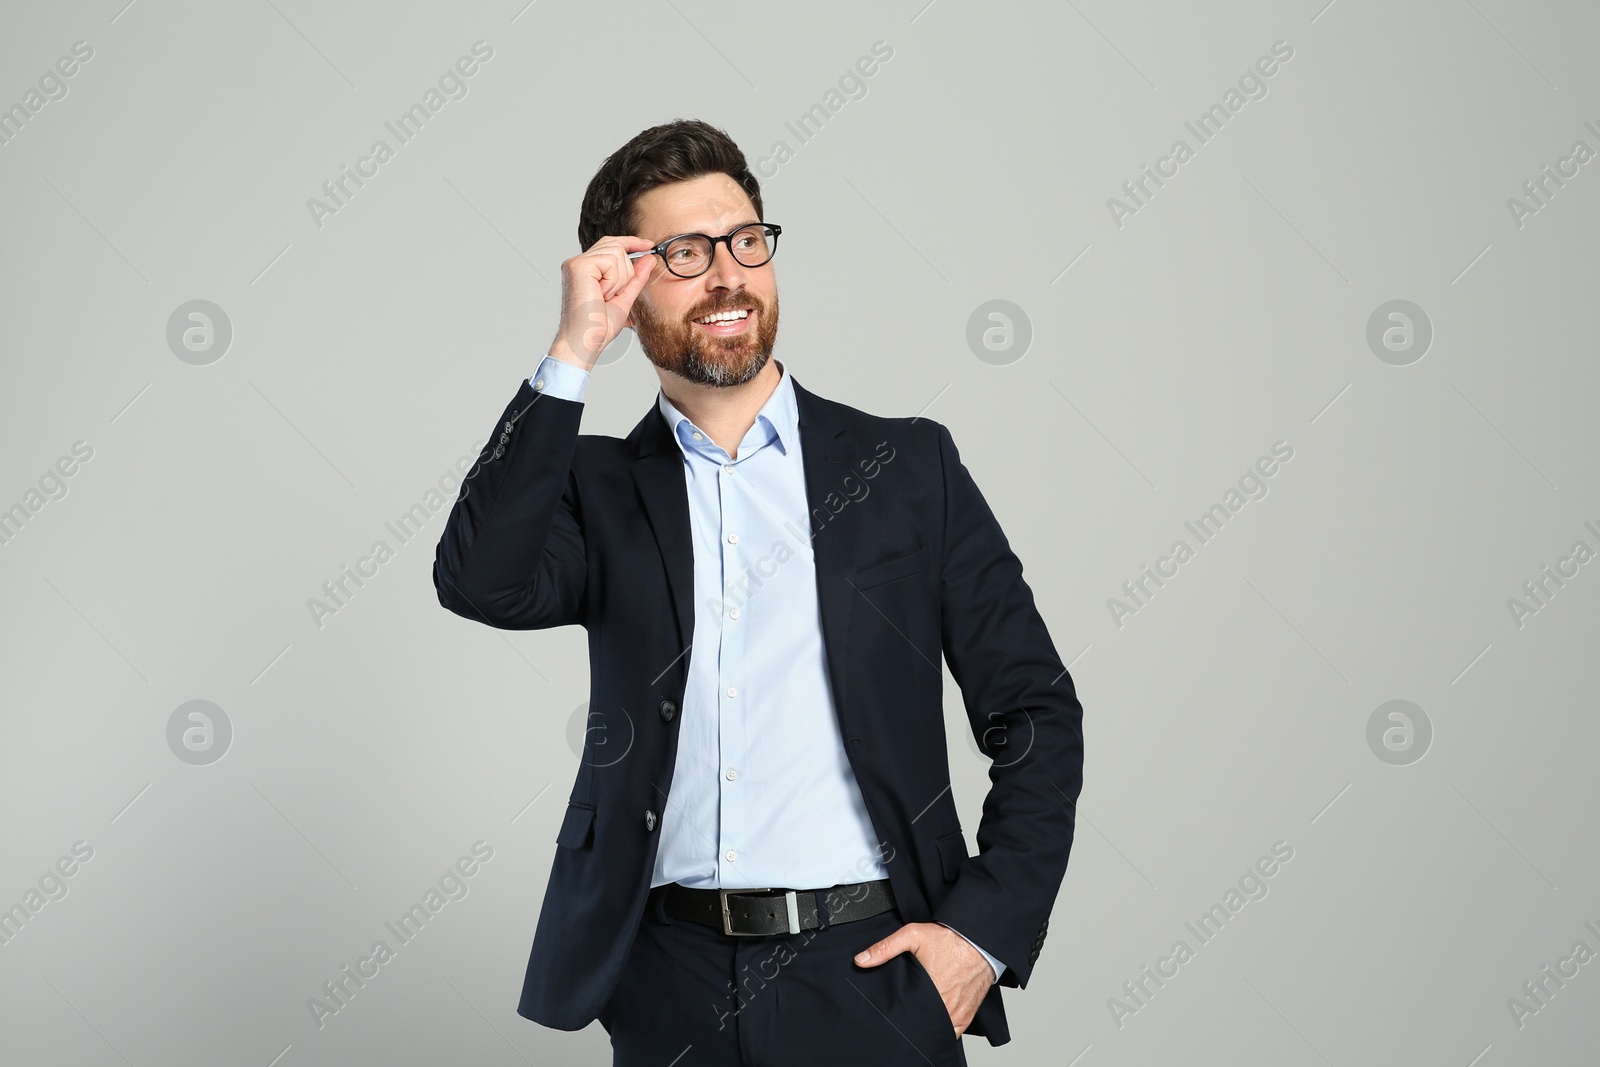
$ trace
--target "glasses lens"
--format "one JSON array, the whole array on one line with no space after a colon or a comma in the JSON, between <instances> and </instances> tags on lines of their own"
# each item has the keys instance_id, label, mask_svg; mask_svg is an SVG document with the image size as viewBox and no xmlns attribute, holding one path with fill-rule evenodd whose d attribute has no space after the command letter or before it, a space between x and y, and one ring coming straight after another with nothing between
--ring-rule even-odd
<instances>
[{"instance_id":1,"label":"glasses lens","mask_svg":"<svg viewBox=\"0 0 1600 1067\"><path fill-rule=\"evenodd\" d=\"M744 265L753 267L762 265L772 257L776 239L765 226L749 226L738 231L731 237L730 242L735 258Z\"/></svg>"},{"instance_id":2,"label":"glasses lens","mask_svg":"<svg viewBox=\"0 0 1600 1067\"><path fill-rule=\"evenodd\" d=\"M708 239L698 236L686 236L671 242L664 251L665 260L670 270L675 274L686 277L692 277L704 272L708 267L711 260L711 244Z\"/></svg>"}]
</instances>

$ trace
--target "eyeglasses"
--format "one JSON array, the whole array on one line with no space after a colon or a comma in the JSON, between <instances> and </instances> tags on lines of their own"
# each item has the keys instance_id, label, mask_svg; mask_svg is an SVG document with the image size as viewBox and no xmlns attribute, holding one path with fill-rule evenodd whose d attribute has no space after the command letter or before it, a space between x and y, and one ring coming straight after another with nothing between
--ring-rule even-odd
<instances>
[{"instance_id":1,"label":"eyeglasses","mask_svg":"<svg viewBox=\"0 0 1600 1067\"><path fill-rule=\"evenodd\" d=\"M712 264L718 243L725 243L736 261L747 267L759 267L770 261L775 254L777 239L783 228L775 224L758 223L744 226L724 236L716 237L696 233L674 236L650 249L628 254L630 260L650 255L660 255L671 273L681 278L693 278L705 273Z\"/></svg>"}]
</instances>

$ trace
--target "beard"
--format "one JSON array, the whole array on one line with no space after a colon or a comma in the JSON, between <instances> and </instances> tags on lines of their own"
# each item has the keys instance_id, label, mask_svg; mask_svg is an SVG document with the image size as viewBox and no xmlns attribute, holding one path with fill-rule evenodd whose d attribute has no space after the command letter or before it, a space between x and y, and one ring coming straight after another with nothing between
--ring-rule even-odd
<instances>
[{"instance_id":1,"label":"beard","mask_svg":"<svg viewBox=\"0 0 1600 1067\"><path fill-rule=\"evenodd\" d=\"M635 301L632 310L634 328L646 357L656 366L697 384L722 387L738 386L752 379L762 370L772 355L778 326L778 300L775 293L770 307L752 293L741 291L690 310L679 322L660 319L642 298ZM699 328L692 320L724 309L749 306L756 319L755 327L738 336L718 337Z\"/></svg>"}]
</instances>

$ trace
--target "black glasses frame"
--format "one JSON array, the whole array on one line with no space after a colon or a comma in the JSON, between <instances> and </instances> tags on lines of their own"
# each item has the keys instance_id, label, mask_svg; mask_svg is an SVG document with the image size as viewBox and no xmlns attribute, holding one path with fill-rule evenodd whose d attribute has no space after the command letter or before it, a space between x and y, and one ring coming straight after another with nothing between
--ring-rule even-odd
<instances>
[{"instance_id":1,"label":"black glasses frame","mask_svg":"<svg viewBox=\"0 0 1600 1067\"><path fill-rule=\"evenodd\" d=\"M669 272L676 277L685 278L698 277L710 269L714 262L718 243L726 245L730 254L740 266L754 268L763 266L775 256L777 241L783 227L773 223L757 222L743 225L725 235L718 237L697 233L679 234L664 240L651 249L630 253L627 257L632 260L651 255L660 255ZM710 243L711 253L703 270L691 275L684 275L673 269L665 254L666 247L683 237L702 237ZM762 227L770 231L771 243L768 257L760 263L752 265L743 263L732 253L731 242L732 236L752 227Z\"/></svg>"}]
</instances>

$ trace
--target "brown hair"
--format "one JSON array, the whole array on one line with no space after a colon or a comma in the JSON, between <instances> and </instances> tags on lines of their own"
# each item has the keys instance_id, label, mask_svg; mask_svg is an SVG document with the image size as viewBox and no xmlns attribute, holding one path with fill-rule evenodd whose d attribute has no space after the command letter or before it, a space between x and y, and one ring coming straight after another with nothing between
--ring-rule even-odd
<instances>
[{"instance_id":1,"label":"brown hair","mask_svg":"<svg viewBox=\"0 0 1600 1067\"><path fill-rule=\"evenodd\" d=\"M759 185L738 145L723 131L698 120L676 120L644 130L606 159L589 183L581 206L578 230L580 250L586 250L603 236L636 234L636 205L638 197L657 186L717 173L728 174L751 199L758 220L765 221Z\"/></svg>"}]
</instances>

